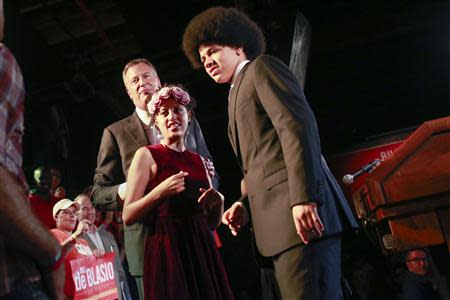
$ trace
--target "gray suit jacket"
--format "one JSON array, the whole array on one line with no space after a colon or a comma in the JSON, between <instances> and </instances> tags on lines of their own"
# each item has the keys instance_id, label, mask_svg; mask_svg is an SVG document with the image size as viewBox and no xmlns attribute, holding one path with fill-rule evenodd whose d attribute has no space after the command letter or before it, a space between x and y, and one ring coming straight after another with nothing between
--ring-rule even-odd
<instances>
[{"instance_id":1,"label":"gray suit jacket","mask_svg":"<svg viewBox=\"0 0 450 300\"><path fill-rule=\"evenodd\" d=\"M95 171L94 181L94 185L91 197L95 207L100 210L118 210L123 208L117 206L117 196L118 188L121 183L125 182L129 167L136 151L141 147L148 145L150 143L144 129L143 125L136 112L126 118L116 122L104 129L103 135L97 159L97 167ZM126 253L130 272L133 276L143 276L144 243L145 233L143 225L139 222L129 226L124 225L124 236ZM188 128L189 132L187 138L186 145L189 150L196 152L203 156L212 160L212 158L208 150L201 130L197 121L194 117L190 123ZM213 184L217 189L218 185L218 177L213 178Z\"/></svg>"},{"instance_id":2,"label":"gray suit jacket","mask_svg":"<svg viewBox=\"0 0 450 300\"><path fill-rule=\"evenodd\" d=\"M231 91L228 109L229 119L229 139L243 171L248 189L249 203L257 248L263 256L273 256L301 242L294 225L291 209L294 205L313 201L319 204L319 214L325 227L324 237L342 232L344 225L357 226L355 220L339 186L329 170L322 156L318 131L315 117L306 100L298 81L288 68L277 58L264 55L247 64L239 74Z\"/></svg>"},{"instance_id":3,"label":"gray suit jacket","mask_svg":"<svg viewBox=\"0 0 450 300\"><path fill-rule=\"evenodd\" d=\"M109 232L103 228L103 226L98 227L98 232L103 244L104 248L106 252L115 252L115 258L114 267L116 282L118 288L119 298L120 300L124 299L123 298L122 294L124 291L125 295L129 295L129 291L126 276L122 264L120 260L120 255L118 246L113 235ZM97 249L96 245L87 233L84 233L82 236L83 239L87 241L91 250ZM122 292L122 284L124 288Z\"/></svg>"}]
</instances>

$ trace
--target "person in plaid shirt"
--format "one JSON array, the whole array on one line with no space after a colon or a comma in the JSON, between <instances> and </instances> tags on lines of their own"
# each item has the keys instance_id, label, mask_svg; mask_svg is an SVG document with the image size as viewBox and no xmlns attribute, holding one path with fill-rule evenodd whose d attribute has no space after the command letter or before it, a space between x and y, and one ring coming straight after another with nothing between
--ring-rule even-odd
<instances>
[{"instance_id":1,"label":"person in plaid shirt","mask_svg":"<svg viewBox=\"0 0 450 300\"><path fill-rule=\"evenodd\" d=\"M22 169L22 140L23 130L24 90L22 75L14 56L4 44L0 43L0 299L49 299L46 287L51 296L56 298L62 295L62 283L60 278L65 278L59 275L64 269L54 267L61 254L61 249L58 243L48 230L35 216L30 209L27 199L28 187ZM4 21L3 0L0 0L0 42L3 37Z\"/></svg>"}]
</instances>

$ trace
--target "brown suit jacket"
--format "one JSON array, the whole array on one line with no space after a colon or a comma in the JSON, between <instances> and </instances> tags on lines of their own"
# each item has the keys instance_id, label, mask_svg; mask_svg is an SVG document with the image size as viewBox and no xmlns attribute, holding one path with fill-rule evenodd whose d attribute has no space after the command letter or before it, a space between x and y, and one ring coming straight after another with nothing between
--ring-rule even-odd
<instances>
[{"instance_id":1,"label":"brown suit jacket","mask_svg":"<svg viewBox=\"0 0 450 300\"><path fill-rule=\"evenodd\" d=\"M247 64L237 77L230 95L228 110L229 118L229 138L244 174L248 189L249 203L257 248L263 256L273 256L301 242L294 225L291 207L297 204L314 201L319 204L319 214L325 226L324 236L340 233L346 224L357 228L355 220L339 186L329 170L322 156L317 125L314 115L306 100L299 83L288 67L275 57L264 55Z\"/></svg>"}]
</instances>

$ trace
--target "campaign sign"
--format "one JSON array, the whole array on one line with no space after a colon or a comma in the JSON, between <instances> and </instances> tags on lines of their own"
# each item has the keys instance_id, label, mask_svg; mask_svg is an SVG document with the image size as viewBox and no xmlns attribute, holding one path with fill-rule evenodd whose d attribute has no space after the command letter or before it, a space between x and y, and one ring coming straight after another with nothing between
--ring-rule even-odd
<instances>
[{"instance_id":1,"label":"campaign sign","mask_svg":"<svg viewBox=\"0 0 450 300\"><path fill-rule=\"evenodd\" d=\"M74 282L75 289L74 298L75 300L82 299L109 300L118 299L118 292L115 279L114 264L114 260L115 252L109 252L100 258L95 258L94 256L90 256L70 261L72 269L72 275Z\"/></svg>"}]
</instances>

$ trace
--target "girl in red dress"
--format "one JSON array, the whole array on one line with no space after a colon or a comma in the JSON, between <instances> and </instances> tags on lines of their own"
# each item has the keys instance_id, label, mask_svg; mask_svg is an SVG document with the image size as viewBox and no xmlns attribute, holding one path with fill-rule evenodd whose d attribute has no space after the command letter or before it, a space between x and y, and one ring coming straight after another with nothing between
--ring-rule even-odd
<instances>
[{"instance_id":1,"label":"girl in red dress","mask_svg":"<svg viewBox=\"0 0 450 300\"><path fill-rule=\"evenodd\" d=\"M143 147L136 152L128 172L127 189L123 212L123 220L128 225L140 222L146 226L147 236L145 242L144 277L144 299L188 299L197 300L233 299L221 258L210 232L219 225L223 210L223 198L211 185L203 160L199 155L186 149L184 140L194 104L188 93L178 86L165 86L155 93L148 105L153 124L158 128L163 138L161 144Z\"/></svg>"}]
</instances>

